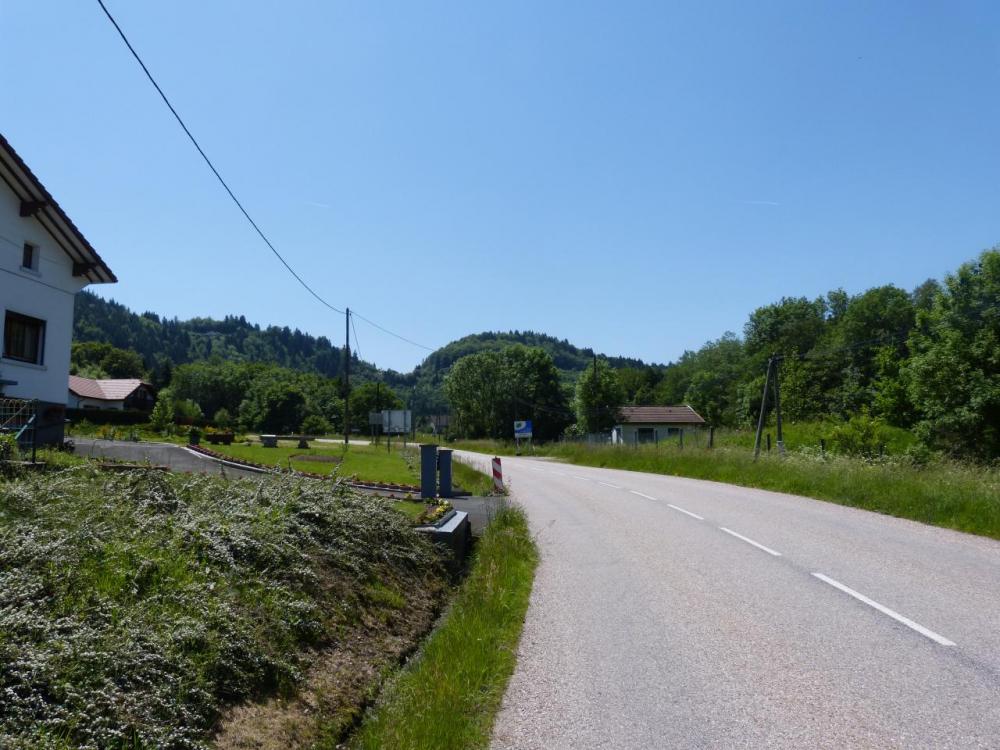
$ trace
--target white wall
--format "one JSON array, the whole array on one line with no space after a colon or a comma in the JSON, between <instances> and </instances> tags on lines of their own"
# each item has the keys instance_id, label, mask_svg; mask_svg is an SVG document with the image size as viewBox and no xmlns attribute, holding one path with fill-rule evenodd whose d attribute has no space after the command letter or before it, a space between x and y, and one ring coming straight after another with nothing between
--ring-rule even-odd
<instances>
[{"instance_id":1,"label":"white wall","mask_svg":"<svg viewBox=\"0 0 1000 750\"><path fill-rule=\"evenodd\" d=\"M111 410L124 410L124 400L112 401L102 400L80 397L72 392L67 390L67 398L66 403L69 408L85 409L89 408Z\"/></svg>"},{"instance_id":2,"label":"white wall","mask_svg":"<svg viewBox=\"0 0 1000 750\"><path fill-rule=\"evenodd\" d=\"M3 358L0 348L0 379L17 381L17 385L4 387L5 395L43 400L55 403L65 403L69 370L75 293L87 285L86 278L72 276L72 261L33 217L23 218L19 216L20 202L4 181L0 181L0 334L8 310L45 320L46 328L42 366L33 365ZM40 254L37 274L21 268L24 242L29 242L37 247Z\"/></svg>"}]
</instances>

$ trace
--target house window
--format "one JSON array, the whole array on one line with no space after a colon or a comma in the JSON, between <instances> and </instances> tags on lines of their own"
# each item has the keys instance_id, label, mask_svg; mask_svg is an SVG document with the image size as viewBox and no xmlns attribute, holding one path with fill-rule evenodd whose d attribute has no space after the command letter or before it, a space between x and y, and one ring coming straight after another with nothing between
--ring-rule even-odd
<instances>
[{"instance_id":1,"label":"house window","mask_svg":"<svg viewBox=\"0 0 1000 750\"><path fill-rule=\"evenodd\" d=\"M43 361L45 322L35 318L8 311L5 318L3 348L3 357L11 359L41 365Z\"/></svg>"},{"instance_id":2,"label":"house window","mask_svg":"<svg viewBox=\"0 0 1000 750\"><path fill-rule=\"evenodd\" d=\"M38 271L38 248L30 243L25 243L23 247L22 264L22 268Z\"/></svg>"}]
</instances>

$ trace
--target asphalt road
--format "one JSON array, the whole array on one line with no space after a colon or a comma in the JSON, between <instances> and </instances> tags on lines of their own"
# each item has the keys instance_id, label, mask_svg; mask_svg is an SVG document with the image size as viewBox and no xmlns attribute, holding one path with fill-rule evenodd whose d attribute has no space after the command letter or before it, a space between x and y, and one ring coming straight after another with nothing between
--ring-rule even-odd
<instances>
[{"instance_id":1,"label":"asphalt road","mask_svg":"<svg viewBox=\"0 0 1000 750\"><path fill-rule=\"evenodd\" d=\"M504 458L504 472L515 498L526 508L542 554L519 651L517 665L494 728L494 749L734 747L1000 748L1000 542L804 498L696 480L565 465L541 460Z\"/></svg>"},{"instance_id":2,"label":"asphalt road","mask_svg":"<svg viewBox=\"0 0 1000 750\"><path fill-rule=\"evenodd\" d=\"M165 443L118 441L73 437L76 446L75 453L80 456L92 458L103 457L120 461L143 463L147 461L152 464L170 467L173 471L218 475L223 474L230 477L251 477L260 476L257 472L222 463L175 444Z\"/></svg>"}]
</instances>

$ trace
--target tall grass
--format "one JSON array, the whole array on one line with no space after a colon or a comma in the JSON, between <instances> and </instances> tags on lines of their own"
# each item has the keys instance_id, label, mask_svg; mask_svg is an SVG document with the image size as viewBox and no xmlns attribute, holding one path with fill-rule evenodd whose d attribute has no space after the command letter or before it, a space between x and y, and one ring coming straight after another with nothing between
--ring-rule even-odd
<instances>
[{"instance_id":1,"label":"tall grass","mask_svg":"<svg viewBox=\"0 0 1000 750\"><path fill-rule=\"evenodd\" d=\"M496 515L479 544L475 562L451 609L411 666L402 672L386 691L377 708L367 717L352 746L369 750L467 750L488 746L493 720L515 664L515 654L532 585L538 553L528 531L525 514L517 508L505 507Z\"/></svg>"},{"instance_id":2,"label":"tall grass","mask_svg":"<svg viewBox=\"0 0 1000 750\"><path fill-rule=\"evenodd\" d=\"M785 457L764 453L756 463L749 448L725 447L712 449L642 446L636 447L560 443L537 447L534 455L549 456L577 464L639 471L717 481L811 497L931 524L1000 539L1000 469L939 459L920 465L901 455L875 460L838 456L808 447L790 451ZM511 455L513 446L487 441L469 441L455 445L470 450Z\"/></svg>"}]
</instances>

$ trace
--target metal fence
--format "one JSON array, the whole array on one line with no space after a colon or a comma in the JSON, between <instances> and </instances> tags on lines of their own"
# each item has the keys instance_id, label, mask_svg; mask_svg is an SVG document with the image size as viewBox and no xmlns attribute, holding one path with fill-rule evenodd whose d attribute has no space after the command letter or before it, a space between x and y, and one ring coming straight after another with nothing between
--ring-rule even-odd
<instances>
[{"instance_id":1,"label":"metal fence","mask_svg":"<svg viewBox=\"0 0 1000 750\"><path fill-rule=\"evenodd\" d=\"M6 397L0 397L0 434L13 434L21 450L25 452L30 451L32 463L36 460L37 437L38 402L34 400L30 400Z\"/></svg>"}]
</instances>

